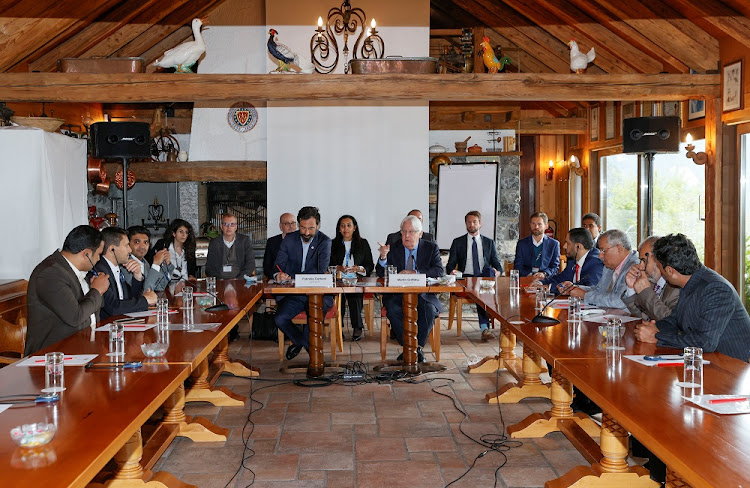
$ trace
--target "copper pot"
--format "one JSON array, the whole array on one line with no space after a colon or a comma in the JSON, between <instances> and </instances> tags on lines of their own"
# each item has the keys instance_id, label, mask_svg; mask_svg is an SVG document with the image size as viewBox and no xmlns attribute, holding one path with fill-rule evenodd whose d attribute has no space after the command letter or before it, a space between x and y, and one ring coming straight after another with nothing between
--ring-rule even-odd
<instances>
[{"instance_id":1,"label":"copper pot","mask_svg":"<svg viewBox=\"0 0 750 488\"><path fill-rule=\"evenodd\" d=\"M103 181L96 183L94 191L95 194L104 195L108 195L111 183L110 179L105 177L104 181Z\"/></svg>"},{"instance_id":2,"label":"copper pot","mask_svg":"<svg viewBox=\"0 0 750 488\"><path fill-rule=\"evenodd\" d=\"M482 151L482 147L476 144L468 148L467 152L470 153L481 153Z\"/></svg>"},{"instance_id":3,"label":"copper pot","mask_svg":"<svg viewBox=\"0 0 750 488\"><path fill-rule=\"evenodd\" d=\"M106 173L104 168L104 164L103 160L90 157L89 156L87 164L87 174L88 180L92 185L96 185L98 183L102 181L106 178Z\"/></svg>"}]
</instances>

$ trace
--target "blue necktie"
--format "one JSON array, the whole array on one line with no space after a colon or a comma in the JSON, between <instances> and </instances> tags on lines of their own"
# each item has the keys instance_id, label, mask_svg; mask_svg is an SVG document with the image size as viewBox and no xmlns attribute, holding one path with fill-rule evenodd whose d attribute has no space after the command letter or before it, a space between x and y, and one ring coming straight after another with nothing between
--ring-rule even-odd
<instances>
[{"instance_id":1,"label":"blue necktie","mask_svg":"<svg viewBox=\"0 0 750 488\"><path fill-rule=\"evenodd\" d=\"M481 275L481 270L479 262L478 249L476 238L472 236L472 257L473 273L476 277Z\"/></svg>"}]
</instances>

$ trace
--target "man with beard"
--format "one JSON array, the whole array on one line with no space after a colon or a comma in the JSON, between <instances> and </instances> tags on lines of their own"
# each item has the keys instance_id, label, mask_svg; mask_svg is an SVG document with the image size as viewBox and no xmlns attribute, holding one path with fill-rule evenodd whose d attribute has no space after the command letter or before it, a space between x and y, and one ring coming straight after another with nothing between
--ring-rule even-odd
<instances>
[{"instance_id":1,"label":"man with beard","mask_svg":"<svg viewBox=\"0 0 750 488\"><path fill-rule=\"evenodd\" d=\"M141 273L145 278L143 286L144 289L150 289L156 292L162 291L166 288L170 281L170 275L174 267L170 263L170 255L168 249L163 249L155 253L153 257L153 263L149 264L145 257L149 250L151 236L149 230L143 226L132 226L127 229L131 251L131 257L140 263ZM122 270L126 283L131 287L133 282L133 273L126 268Z\"/></svg>"},{"instance_id":2,"label":"man with beard","mask_svg":"<svg viewBox=\"0 0 750 488\"><path fill-rule=\"evenodd\" d=\"M652 235L642 242L638 249L640 260L639 264L631 267L626 276L628 290L623 300L632 314L641 316L645 320L660 320L669 316L678 302L680 289L668 283L663 276L653 255L652 250L653 245L660 237Z\"/></svg>"},{"instance_id":3,"label":"man with beard","mask_svg":"<svg viewBox=\"0 0 750 488\"><path fill-rule=\"evenodd\" d=\"M550 285L551 290L557 294L565 292L571 288L573 283L591 286L598 284L602 274L603 263L599 257L599 250L594 245L590 232L583 228L575 228L568 231L563 248L568 259L566 268L560 273L550 278L534 281L531 286Z\"/></svg>"},{"instance_id":4,"label":"man with beard","mask_svg":"<svg viewBox=\"0 0 750 488\"><path fill-rule=\"evenodd\" d=\"M558 241L545 235L548 224L548 218L546 214L541 212L535 212L530 219L531 235L518 241L515 254L514 269L519 271L520 276L532 276L539 281L558 274L560 259L560 247Z\"/></svg>"}]
</instances>

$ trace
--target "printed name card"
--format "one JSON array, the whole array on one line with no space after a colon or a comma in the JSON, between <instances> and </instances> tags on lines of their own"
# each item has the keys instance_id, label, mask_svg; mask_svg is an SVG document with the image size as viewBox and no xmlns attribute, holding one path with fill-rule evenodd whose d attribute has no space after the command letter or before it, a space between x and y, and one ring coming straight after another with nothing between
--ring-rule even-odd
<instances>
[{"instance_id":1,"label":"printed name card","mask_svg":"<svg viewBox=\"0 0 750 488\"><path fill-rule=\"evenodd\" d=\"M297 274L295 278L295 288L329 288L333 287L332 275L328 274Z\"/></svg>"},{"instance_id":2,"label":"printed name card","mask_svg":"<svg viewBox=\"0 0 750 488\"><path fill-rule=\"evenodd\" d=\"M426 274L394 274L389 276L388 286L395 287L426 287Z\"/></svg>"}]
</instances>

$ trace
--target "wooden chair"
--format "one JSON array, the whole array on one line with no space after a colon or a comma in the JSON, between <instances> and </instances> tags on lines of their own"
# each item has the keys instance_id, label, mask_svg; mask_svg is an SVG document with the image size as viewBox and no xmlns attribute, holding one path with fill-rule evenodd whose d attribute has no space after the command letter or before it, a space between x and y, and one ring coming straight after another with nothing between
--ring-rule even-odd
<instances>
[{"instance_id":1,"label":"wooden chair","mask_svg":"<svg viewBox=\"0 0 750 488\"><path fill-rule=\"evenodd\" d=\"M387 343L390 333L390 324L387 318L385 308L381 306L381 323L380 346L382 362L386 360L386 353ZM429 335L430 345L438 363L440 360L440 328L441 324L439 314L435 320L433 327Z\"/></svg>"},{"instance_id":2,"label":"wooden chair","mask_svg":"<svg viewBox=\"0 0 750 488\"><path fill-rule=\"evenodd\" d=\"M365 293L363 297L364 321L369 332L369 336L372 337L374 333L374 324L375 302L375 295L372 293Z\"/></svg>"},{"instance_id":3,"label":"wooden chair","mask_svg":"<svg viewBox=\"0 0 750 488\"><path fill-rule=\"evenodd\" d=\"M324 322L328 327L326 331L330 338L332 360L335 361L337 350L343 352L344 348L343 343L343 337L342 324L340 310L340 306L341 294L335 296L333 306L329 309L324 318ZM278 329L279 358L283 361L285 358L285 337L282 331ZM303 311L293 318L292 321L294 324L303 325L307 323L307 314Z\"/></svg>"},{"instance_id":4,"label":"wooden chair","mask_svg":"<svg viewBox=\"0 0 750 488\"><path fill-rule=\"evenodd\" d=\"M15 362L24 357L26 335L27 331L27 325L25 317L21 317L18 323L12 323L0 317L0 367Z\"/></svg>"}]
</instances>

